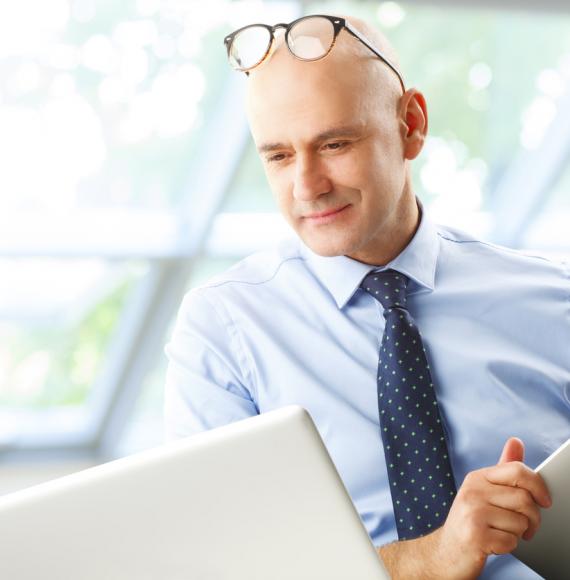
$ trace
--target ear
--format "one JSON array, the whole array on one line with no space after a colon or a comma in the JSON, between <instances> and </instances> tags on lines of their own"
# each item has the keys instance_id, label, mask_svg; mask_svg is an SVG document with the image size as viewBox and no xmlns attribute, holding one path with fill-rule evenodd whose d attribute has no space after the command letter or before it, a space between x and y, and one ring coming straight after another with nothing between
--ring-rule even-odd
<instances>
[{"instance_id":1,"label":"ear","mask_svg":"<svg viewBox=\"0 0 570 580\"><path fill-rule=\"evenodd\" d=\"M412 160L416 158L423 148L428 130L428 121L426 101L422 93L413 88L406 91L400 100L399 110L402 133L404 158L408 160Z\"/></svg>"}]
</instances>

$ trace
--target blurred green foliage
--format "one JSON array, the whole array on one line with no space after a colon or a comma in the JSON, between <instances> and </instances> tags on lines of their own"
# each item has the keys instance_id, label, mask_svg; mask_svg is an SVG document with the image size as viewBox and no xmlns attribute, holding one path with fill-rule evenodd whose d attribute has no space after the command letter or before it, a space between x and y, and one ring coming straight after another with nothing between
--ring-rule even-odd
<instances>
[{"instance_id":1,"label":"blurred green foliage","mask_svg":"<svg viewBox=\"0 0 570 580\"><path fill-rule=\"evenodd\" d=\"M104 297L88 308L72 326L58 324L56 320L52 325L41 326L31 329L27 327L3 325L2 335L10 342L4 345L4 355L9 355L11 362L11 373L4 377L4 384L0 391L0 406L5 407L47 408L83 404L88 396L98 372L102 367L107 356L117 324L123 311L134 284L134 279L130 277L124 279L108 292Z\"/></svg>"}]
</instances>

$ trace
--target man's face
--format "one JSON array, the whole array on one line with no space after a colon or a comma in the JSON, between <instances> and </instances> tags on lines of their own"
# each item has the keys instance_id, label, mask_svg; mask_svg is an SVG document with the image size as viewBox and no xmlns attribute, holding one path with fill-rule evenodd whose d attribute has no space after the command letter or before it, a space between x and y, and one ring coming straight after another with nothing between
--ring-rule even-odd
<instances>
[{"instance_id":1,"label":"man's face","mask_svg":"<svg viewBox=\"0 0 570 580\"><path fill-rule=\"evenodd\" d=\"M266 67L262 66L251 75L248 108L251 130L262 160L268 181L284 216L307 246L316 253L325 256L346 255L371 264L397 233L403 202L406 167L396 103L376 91L378 85L366 76L367 67L345 61L341 55L335 60L333 51L325 60L309 63L296 60L284 50L279 50ZM384 66L378 62L372 66Z\"/></svg>"}]
</instances>

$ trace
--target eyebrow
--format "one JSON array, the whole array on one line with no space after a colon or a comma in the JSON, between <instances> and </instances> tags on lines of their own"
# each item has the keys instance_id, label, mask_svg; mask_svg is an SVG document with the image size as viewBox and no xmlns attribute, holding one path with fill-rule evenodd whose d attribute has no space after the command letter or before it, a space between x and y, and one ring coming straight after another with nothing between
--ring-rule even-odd
<instances>
[{"instance_id":1,"label":"eyebrow","mask_svg":"<svg viewBox=\"0 0 570 580\"><path fill-rule=\"evenodd\" d=\"M355 137L361 135L362 129L360 126L348 125L339 126L328 129L318 134L313 138L312 142L320 142L339 137ZM281 142L269 142L261 144L258 148L259 153L266 153L285 148L288 146Z\"/></svg>"}]
</instances>

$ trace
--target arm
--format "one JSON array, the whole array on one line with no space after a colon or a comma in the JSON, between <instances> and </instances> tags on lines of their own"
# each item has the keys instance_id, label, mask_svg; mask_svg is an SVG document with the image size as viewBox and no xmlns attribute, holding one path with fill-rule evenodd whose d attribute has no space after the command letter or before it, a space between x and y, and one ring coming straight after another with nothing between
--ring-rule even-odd
<instances>
[{"instance_id":1,"label":"arm","mask_svg":"<svg viewBox=\"0 0 570 580\"><path fill-rule=\"evenodd\" d=\"M412 580L417 579L427 580L434 579L440 579L443 577L437 567L437 558L434 558L432 553L435 548L435 543L434 539L435 531L430 534L418 539L395 542L381 547L377 549L378 553L390 575L393 580L406 579Z\"/></svg>"},{"instance_id":2,"label":"arm","mask_svg":"<svg viewBox=\"0 0 570 580\"><path fill-rule=\"evenodd\" d=\"M179 311L171 339L165 349L169 361L166 377L164 410L165 428L165 438L169 440L190 435L258 414L252 391L252 365L248 364L239 333L230 317L221 306L216 307L207 295L209 289L192 291L186 295Z\"/></svg>"},{"instance_id":3,"label":"arm","mask_svg":"<svg viewBox=\"0 0 570 580\"><path fill-rule=\"evenodd\" d=\"M454 501L444 525L430 534L418 539L394 543L379 548L378 552L393 579L407 579L470 580L479 577L489 554L506 554L515 549L520 539L530 540L540 526L540 507L548 508L552 502L543 479L522 463L525 448L520 440L511 437L506 443L499 463L495 466L473 471L467 475Z\"/></svg>"}]
</instances>

